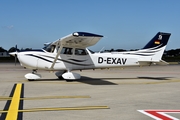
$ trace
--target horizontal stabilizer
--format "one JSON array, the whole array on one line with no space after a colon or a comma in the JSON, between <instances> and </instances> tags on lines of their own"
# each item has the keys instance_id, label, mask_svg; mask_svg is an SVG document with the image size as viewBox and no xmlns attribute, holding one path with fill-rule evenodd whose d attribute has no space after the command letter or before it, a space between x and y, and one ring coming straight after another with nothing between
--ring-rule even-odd
<instances>
[{"instance_id":1,"label":"horizontal stabilizer","mask_svg":"<svg viewBox=\"0 0 180 120\"><path fill-rule=\"evenodd\" d=\"M150 61L152 62L148 61L139 61L139 64L142 65L149 65L147 64L152 65L154 65L152 64L157 65L168 65L169 63L163 60L159 60L161 61Z\"/></svg>"},{"instance_id":2,"label":"horizontal stabilizer","mask_svg":"<svg viewBox=\"0 0 180 120\"><path fill-rule=\"evenodd\" d=\"M160 62L153 62L156 63L158 65L168 65L169 63L163 60L160 60Z\"/></svg>"}]
</instances>

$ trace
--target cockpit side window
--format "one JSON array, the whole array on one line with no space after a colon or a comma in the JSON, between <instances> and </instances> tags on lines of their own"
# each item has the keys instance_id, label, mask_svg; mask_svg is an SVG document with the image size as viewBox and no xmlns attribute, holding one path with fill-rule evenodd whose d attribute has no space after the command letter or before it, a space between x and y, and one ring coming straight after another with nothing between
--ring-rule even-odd
<instances>
[{"instance_id":1,"label":"cockpit side window","mask_svg":"<svg viewBox=\"0 0 180 120\"><path fill-rule=\"evenodd\" d=\"M87 53L85 49L81 49L77 48L75 50L75 55L87 55Z\"/></svg>"},{"instance_id":2,"label":"cockpit side window","mask_svg":"<svg viewBox=\"0 0 180 120\"><path fill-rule=\"evenodd\" d=\"M51 46L51 51L49 52L53 53L55 49L56 46L54 45Z\"/></svg>"},{"instance_id":3,"label":"cockpit side window","mask_svg":"<svg viewBox=\"0 0 180 120\"><path fill-rule=\"evenodd\" d=\"M61 51L61 54L67 54L72 55L73 53L73 49L71 48L63 47Z\"/></svg>"}]
</instances>

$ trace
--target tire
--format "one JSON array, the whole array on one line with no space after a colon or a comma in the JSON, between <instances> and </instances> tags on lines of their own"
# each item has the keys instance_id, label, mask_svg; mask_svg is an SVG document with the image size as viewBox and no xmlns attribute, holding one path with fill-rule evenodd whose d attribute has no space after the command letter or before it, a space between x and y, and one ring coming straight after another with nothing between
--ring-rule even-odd
<instances>
[{"instance_id":1,"label":"tire","mask_svg":"<svg viewBox=\"0 0 180 120\"><path fill-rule=\"evenodd\" d=\"M34 81L34 79L28 79L28 81Z\"/></svg>"},{"instance_id":2,"label":"tire","mask_svg":"<svg viewBox=\"0 0 180 120\"><path fill-rule=\"evenodd\" d=\"M76 80L70 80L66 79L66 82L72 82Z\"/></svg>"},{"instance_id":3,"label":"tire","mask_svg":"<svg viewBox=\"0 0 180 120\"><path fill-rule=\"evenodd\" d=\"M60 80L64 80L65 79L61 76L57 78Z\"/></svg>"}]
</instances>

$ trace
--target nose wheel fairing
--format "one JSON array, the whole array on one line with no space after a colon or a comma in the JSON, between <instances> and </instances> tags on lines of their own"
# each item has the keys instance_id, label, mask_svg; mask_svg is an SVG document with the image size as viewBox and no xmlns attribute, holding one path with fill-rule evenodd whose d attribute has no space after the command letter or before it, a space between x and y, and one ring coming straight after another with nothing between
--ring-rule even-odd
<instances>
[{"instance_id":1,"label":"nose wheel fairing","mask_svg":"<svg viewBox=\"0 0 180 120\"><path fill-rule=\"evenodd\" d=\"M27 73L25 76L25 78L29 80L30 81L37 80L35 79L40 79L41 77L41 75L36 73Z\"/></svg>"}]
</instances>

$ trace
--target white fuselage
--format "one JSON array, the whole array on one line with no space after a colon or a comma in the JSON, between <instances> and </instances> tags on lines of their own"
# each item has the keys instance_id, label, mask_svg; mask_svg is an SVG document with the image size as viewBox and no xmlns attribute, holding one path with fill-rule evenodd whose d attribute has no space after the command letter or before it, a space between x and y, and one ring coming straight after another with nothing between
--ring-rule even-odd
<instances>
[{"instance_id":1,"label":"white fuselage","mask_svg":"<svg viewBox=\"0 0 180 120\"><path fill-rule=\"evenodd\" d=\"M55 41L46 45L43 49L39 50L34 50L17 52L9 53L15 57L17 56L22 66L23 66L34 71L25 75L25 78L29 80L40 79L41 77L36 70L42 69L40 70L58 71L55 73L58 78L69 79L80 79L80 74L71 72L73 70L93 69L104 68L120 67L133 66L138 66L156 64L168 64L161 59L164 51L166 47L168 41L171 34L169 33L158 32L145 46L143 49L135 51L122 52L100 53L94 53L86 48L94 45L104 36L85 32L75 32L71 34Z\"/></svg>"},{"instance_id":2,"label":"white fuselage","mask_svg":"<svg viewBox=\"0 0 180 120\"><path fill-rule=\"evenodd\" d=\"M52 69L51 67L57 54L58 53L51 53L44 50L35 51L31 51L19 52L18 54L18 58L22 66L26 67L27 68L32 69L53 70L51 71L65 70L69 71L74 70L91 69L102 68L121 67L130 66L135 66L142 65L138 62L141 61L148 61L143 63L145 64L143 65L149 65L150 61L153 57L153 55L148 55L145 50L139 50L141 53L144 52L143 55L139 55L137 51L135 52L132 51L128 52L122 52L102 53L93 53L92 55L88 49L86 49L87 53L86 55L75 55L74 53L70 55L68 54L60 54ZM146 52L146 56L145 54Z\"/></svg>"}]
</instances>

